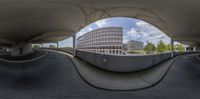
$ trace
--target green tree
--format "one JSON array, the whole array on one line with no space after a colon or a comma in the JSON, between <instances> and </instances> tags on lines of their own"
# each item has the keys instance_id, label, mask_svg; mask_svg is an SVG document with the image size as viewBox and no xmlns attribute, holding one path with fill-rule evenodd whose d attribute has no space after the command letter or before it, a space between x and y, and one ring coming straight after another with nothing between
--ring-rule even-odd
<instances>
[{"instance_id":1,"label":"green tree","mask_svg":"<svg viewBox=\"0 0 200 99\"><path fill-rule=\"evenodd\" d=\"M168 51L167 50L167 46L162 40L158 42L157 47L157 52L160 53Z\"/></svg>"},{"instance_id":2,"label":"green tree","mask_svg":"<svg viewBox=\"0 0 200 99\"><path fill-rule=\"evenodd\" d=\"M49 48L56 48L56 46L54 45L49 45Z\"/></svg>"},{"instance_id":3,"label":"green tree","mask_svg":"<svg viewBox=\"0 0 200 99\"><path fill-rule=\"evenodd\" d=\"M166 47L166 51L171 51L172 47L171 49L171 44L167 44ZM176 45L174 45L173 48L173 50L176 50Z\"/></svg>"},{"instance_id":4,"label":"green tree","mask_svg":"<svg viewBox=\"0 0 200 99\"><path fill-rule=\"evenodd\" d=\"M144 48L144 51L148 54L154 53L154 52L156 49L155 45L153 43L147 42L147 44Z\"/></svg>"},{"instance_id":5,"label":"green tree","mask_svg":"<svg viewBox=\"0 0 200 99\"><path fill-rule=\"evenodd\" d=\"M177 50L175 51L182 52L185 50L185 49L183 44L177 44L175 48Z\"/></svg>"},{"instance_id":6,"label":"green tree","mask_svg":"<svg viewBox=\"0 0 200 99\"><path fill-rule=\"evenodd\" d=\"M166 47L166 51L171 51L172 47L171 49L171 44L167 44Z\"/></svg>"},{"instance_id":7,"label":"green tree","mask_svg":"<svg viewBox=\"0 0 200 99\"><path fill-rule=\"evenodd\" d=\"M40 48L40 46L35 44L34 43L33 48Z\"/></svg>"}]
</instances>

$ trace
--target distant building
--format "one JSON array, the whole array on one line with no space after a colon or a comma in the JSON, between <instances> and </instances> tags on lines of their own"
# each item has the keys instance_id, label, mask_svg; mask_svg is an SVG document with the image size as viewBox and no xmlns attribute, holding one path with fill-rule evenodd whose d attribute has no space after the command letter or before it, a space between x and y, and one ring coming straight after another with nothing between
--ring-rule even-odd
<instances>
[{"instance_id":1,"label":"distant building","mask_svg":"<svg viewBox=\"0 0 200 99\"><path fill-rule=\"evenodd\" d=\"M0 53L9 52L10 52L10 49L5 47L0 47Z\"/></svg>"},{"instance_id":2,"label":"distant building","mask_svg":"<svg viewBox=\"0 0 200 99\"><path fill-rule=\"evenodd\" d=\"M138 41L130 40L129 42L128 40L127 46L127 50L130 51L142 50L143 48L143 44L145 43Z\"/></svg>"},{"instance_id":3,"label":"distant building","mask_svg":"<svg viewBox=\"0 0 200 99\"><path fill-rule=\"evenodd\" d=\"M102 28L94 30L83 35L77 38L77 49L85 51L89 51L93 52L109 54L113 54L117 55L122 54L123 42L123 35L122 28L120 27L105 27L107 28Z\"/></svg>"},{"instance_id":4,"label":"distant building","mask_svg":"<svg viewBox=\"0 0 200 99\"><path fill-rule=\"evenodd\" d=\"M127 44L123 44L123 50L126 51L127 51Z\"/></svg>"}]
</instances>

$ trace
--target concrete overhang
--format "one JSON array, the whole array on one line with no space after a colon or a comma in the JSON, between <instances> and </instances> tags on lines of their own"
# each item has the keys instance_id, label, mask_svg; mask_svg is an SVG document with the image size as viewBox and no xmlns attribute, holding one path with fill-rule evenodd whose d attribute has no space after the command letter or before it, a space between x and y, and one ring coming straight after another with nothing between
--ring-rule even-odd
<instances>
[{"instance_id":1,"label":"concrete overhang","mask_svg":"<svg viewBox=\"0 0 200 99\"><path fill-rule=\"evenodd\" d=\"M66 39L68 37L73 36L75 32L73 31L57 31L53 32L41 33L40 35L30 38L32 39L27 40L28 42L37 43L54 43L59 41L62 40Z\"/></svg>"},{"instance_id":2,"label":"concrete overhang","mask_svg":"<svg viewBox=\"0 0 200 99\"><path fill-rule=\"evenodd\" d=\"M137 18L145 21L150 23L174 39L188 40L194 43L199 43L200 35L200 19L199 21L200 13L200 0L0 0L0 38L13 42L17 43L26 41L37 42L55 42L61 40L70 36L74 34L82 28L91 23L101 19L113 17L128 17ZM58 31L65 31L66 35L52 36L48 36L48 33L58 33ZM74 32L68 32L69 30ZM190 37L196 37L194 39Z\"/></svg>"}]
</instances>

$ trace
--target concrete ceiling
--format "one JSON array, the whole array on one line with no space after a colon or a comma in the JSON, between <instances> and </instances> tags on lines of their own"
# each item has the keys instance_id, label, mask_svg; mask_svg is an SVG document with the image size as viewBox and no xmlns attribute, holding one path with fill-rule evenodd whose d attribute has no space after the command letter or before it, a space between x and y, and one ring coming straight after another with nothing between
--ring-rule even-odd
<instances>
[{"instance_id":1,"label":"concrete ceiling","mask_svg":"<svg viewBox=\"0 0 200 99\"><path fill-rule=\"evenodd\" d=\"M200 12L200 0L0 0L0 42L5 41L3 43L13 44L21 42L35 42L39 43L46 42L53 42L64 39L68 37L73 35L81 29L92 22L96 21L100 19L119 16L124 17L131 17L141 19L152 24L174 39L185 43L196 45L200 45Z\"/></svg>"}]
</instances>

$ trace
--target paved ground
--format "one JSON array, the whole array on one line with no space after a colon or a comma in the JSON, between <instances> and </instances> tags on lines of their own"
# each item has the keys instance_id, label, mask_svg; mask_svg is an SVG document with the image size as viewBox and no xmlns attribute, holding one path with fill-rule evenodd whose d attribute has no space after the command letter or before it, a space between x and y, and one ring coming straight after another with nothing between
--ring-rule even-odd
<instances>
[{"instance_id":1,"label":"paved ground","mask_svg":"<svg viewBox=\"0 0 200 99\"><path fill-rule=\"evenodd\" d=\"M110 90L119 90L123 91L134 90L142 89L150 87L158 83L167 73L171 66L176 60L177 59L181 57L179 56L172 59L167 60L153 67L142 71L134 72L130 72L122 73L112 72L97 68L97 67L87 63L80 59L75 57L75 58L71 55L64 52L58 52L64 54L65 54L70 57L78 71L83 79L91 85L96 87L99 88Z\"/></svg>"},{"instance_id":2,"label":"paved ground","mask_svg":"<svg viewBox=\"0 0 200 99\"><path fill-rule=\"evenodd\" d=\"M108 91L94 88L84 82L80 77L74 67L73 64L67 56L60 54L49 52L49 54L44 58L40 60L35 61L35 62L15 64L5 63L0 63L0 99L111 99L109 98L116 99L177 99L175 98L182 99L200 99L200 93L199 95L200 89L200 61L193 58L193 56L188 56L177 60L165 78L160 83L153 87L146 89L135 91Z\"/></svg>"},{"instance_id":3,"label":"paved ground","mask_svg":"<svg viewBox=\"0 0 200 99\"><path fill-rule=\"evenodd\" d=\"M1 58L9 60L13 60L18 61L24 60L33 59L41 56L46 53L44 52L46 51L43 51L39 50L41 51L35 50L34 49L33 53L27 55L21 56L11 56L11 54L8 54L0 55L0 59Z\"/></svg>"}]
</instances>

